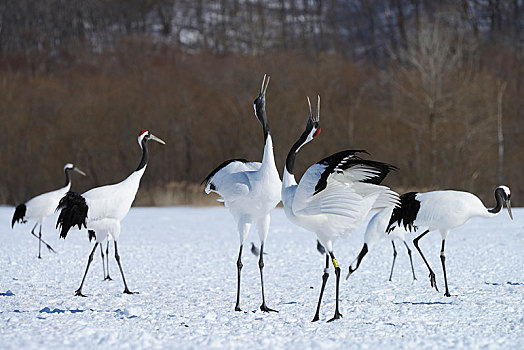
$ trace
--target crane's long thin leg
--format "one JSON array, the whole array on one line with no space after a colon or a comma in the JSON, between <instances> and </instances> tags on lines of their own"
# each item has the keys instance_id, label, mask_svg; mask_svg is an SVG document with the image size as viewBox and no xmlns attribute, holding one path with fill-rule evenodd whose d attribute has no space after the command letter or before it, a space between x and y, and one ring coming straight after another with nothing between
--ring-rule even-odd
<instances>
[{"instance_id":1,"label":"crane's long thin leg","mask_svg":"<svg viewBox=\"0 0 524 350\"><path fill-rule=\"evenodd\" d=\"M243 265L241 259L242 255L243 245L241 244L239 249L239 253L238 258L236 263L237 267L237 296L236 300L235 311L242 311L240 307L240 290L241 276L241 272Z\"/></svg>"},{"instance_id":2,"label":"crane's long thin leg","mask_svg":"<svg viewBox=\"0 0 524 350\"><path fill-rule=\"evenodd\" d=\"M392 277L394 268L395 262L397 255L397 253L396 248L393 241L391 241L393 248L393 260L391 268L390 276L389 277L389 281L392 281Z\"/></svg>"},{"instance_id":3,"label":"crane's long thin leg","mask_svg":"<svg viewBox=\"0 0 524 350\"><path fill-rule=\"evenodd\" d=\"M88 258L88 261L86 269L80 286L75 292L75 296L79 296L86 297L86 295L82 294L82 289L91 261L92 263L93 257L93 256L98 245L98 242L96 242Z\"/></svg>"},{"instance_id":4,"label":"crane's long thin leg","mask_svg":"<svg viewBox=\"0 0 524 350\"><path fill-rule=\"evenodd\" d=\"M107 240L106 251L106 260L107 272L107 276L103 279L106 280L112 280L112 279L109 274L109 239ZM102 248L102 244L101 242L101 246Z\"/></svg>"},{"instance_id":5,"label":"crane's long thin leg","mask_svg":"<svg viewBox=\"0 0 524 350\"><path fill-rule=\"evenodd\" d=\"M259 265L261 281L262 297L262 304L260 307L261 311L266 312L277 312L278 314L278 311L270 308L266 306L265 299L264 291L263 274L264 260L263 262L264 248L264 243L262 242L261 244L259 260Z\"/></svg>"},{"instance_id":6,"label":"crane's long thin leg","mask_svg":"<svg viewBox=\"0 0 524 350\"><path fill-rule=\"evenodd\" d=\"M38 258L41 259L41 244L42 240L41 238L42 234L41 230L42 232L42 226L40 223L39 232L39 251Z\"/></svg>"},{"instance_id":7,"label":"crane's long thin leg","mask_svg":"<svg viewBox=\"0 0 524 350\"><path fill-rule=\"evenodd\" d=\"M451 296L449 292L447 279L445 263L445 255L444 250L445 244L445 240L442 240L442 245L441 249L440 256L441 261L443 270L445 285L445 291L444 296L449 297Z\"/></svg>"},{"instance_id":8,"label":"crane's long thin leg","mask_svg":"<svg viewBox=\"0 0 524 350\"><path fill-rule=\"evenodd\" d=\"M136 292L131 292L128 287L126 282L124 274L120 261L120 257L118 253L117 245L117 241L115 239L114 243L115 253L115 258L117 262L121 273L125 288L123 292L123 293L128 294L139 294Z\"/></svg>"},{"instance_id":9,"label":"crane's long thin leg","mask_svg":"<svg viewBox=\"0 0 524 350\"><path fill-rule=\"evenodd\" d=\"M336 306L335 313L333 318L327 321L327 322L331 322L338 319L342 318L342 314L339 311L339 292L340 272L340 268L336 259L333 253L334 252L330 252L330 257L331 255L333 265L335 269L336 281Z\"/></svg>"},{"instance_id":10,"label":"crane's long thin leg","mask_svg":"<svg viewBox=\"0 0 524 350\"><path fill-rule=\"evenodd\" d=\"M34 233L34 230L38 224L37 222L33 228L31 232L32 235L38 239L41 243L45 244L48 250L54 253L56 253L56 251L48 244L42 239Z\"/></svg>"},{"instance_id":11,"label":"crane's long thin leg","mask_svg":"<svg viewBox=\"0 0 524 350\"><path fill-rule=\"evenodd\" d=\"M418 242L421 238L429 232L429 230L426 230L426 231L417 237L415 238L413 242L418 251L426 265L429 271L429 274L431 287L433 287L438 291L434 273L419 247Z\"/></svg>"},{"instance_id":12,"label":"crane's long thin leg","mask_svg":"<svg viewBox=\"0 0 524 350\"><path fill-rule=\"evenodd\" d=\"M322 299L326 283L329 277L329 256L326 252L325 257L326 255L326 263L323 276L322 277L322 284L319 298L315 315L312 321L313 322L318 321L319 319L319 313Z\"/></svg>"},{"instance_id":13,"label":"crane's long thin leg","mask_svg":"<svg viewBox=\"0 0 524 350\"><path fill-rule=\"evenodd\" d=\"M417 280L415 274L413 262L412 258L412 254L411 250L405 241L404 242L404 243L407 249L410 261L413 276L413 280Z\"/></svg>"},{"instance_id":14,"label":"crane's long thin leg","mask_svg":"<svg viewBox=\"0 0 524 350\"><path fill-rule=\"evenodd\" d=\"M105 281L106 272L105 265L105 260L102 244L100 244L100 251L102 260L103 268L103 275Z\"/></svg>"}]
</instances>

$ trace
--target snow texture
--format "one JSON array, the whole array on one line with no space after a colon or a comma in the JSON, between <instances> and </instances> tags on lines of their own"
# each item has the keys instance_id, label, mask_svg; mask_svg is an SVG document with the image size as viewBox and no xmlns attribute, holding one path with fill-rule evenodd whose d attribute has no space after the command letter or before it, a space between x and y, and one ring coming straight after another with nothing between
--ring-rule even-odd
<instances>
[{"instance_id":1,"label":"snow texture","mask_svg":"<svg viewBox=\"0 0 524 350\"><path fill-rule=\"evenodd\" d=\"M323 272L324 257L316 251L316 236L288 222L281 208L273 210L270 232L265 248L265 281L267 305L281 313L260 313L261 295L257 259L249 250L251 240L259 245L256 233L250 232L243 258L241 301L242 312L234 312L238 239L234 222L225 208L133 208L122 223L119 251L129 288L141 294L123 295L123 284L115 261L112 242L110 248L110 271L113 281L103 281L101 253L97 250L83 289L86 298L72 296L80 283L93 243L88 243L86 231L73 230L65 241L59 240L54 225L57 217L48 219L43 229L43 237L59 253L43 252L43 259L37 259L37 239L30 235L31 224L17 225L13 231L9 225L14 207L0 207L1 237L0 258L2 269L0 276L0 349L55 348L91 349L96 348L195 348L199 349L244 348L296 349L311 348L335 349L396 348L418 349L423 348L524 348L524 209L514 209L514 222L504 212L494 219L472 219L462 227L452 230L446 242L447 268L451 297L443 297L444 287L439 255L440 233L430 233L419 242L436 274L440 294L430 288L428 272L417 252L413 250L417 281L412 281L408 258L403 245L397 245L399 253L392 282L387 282L392 256L392 246L387 240L377 244L364 259L359 269L346 281L341 281L341 320L325 323L334 313L334 273L330 273L319 322L312 323ZM345 277L348 266L361 249L365 225L347 239L334 243L335 254Z\"/></svg>"}]
</instances>

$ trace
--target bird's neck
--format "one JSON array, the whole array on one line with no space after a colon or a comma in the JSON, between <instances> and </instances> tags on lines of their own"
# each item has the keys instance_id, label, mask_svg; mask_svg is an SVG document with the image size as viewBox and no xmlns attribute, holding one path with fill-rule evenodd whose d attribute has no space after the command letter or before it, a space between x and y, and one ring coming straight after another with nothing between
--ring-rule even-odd
<instances>
[{"instance_id":1,"label":"bird's neck","mask_svg":"<svg viewBox=\"0 0 524 350\"><path fill-rule=\"evenodd\" d=\"M297 185L294 174L290 173L287 168L287 164L286 167L285 166L284 171L282 181L282 188L285 189L289 187Z\"/></svg>"},{"instance_id":2,"label":"bird's neck","mask_svg":"<svg viewBox=\"0 0 524 350\"><path fill-rule=\"evenodd\" d=\"M275 169L276 172L276 168L274 155L272 138L270 134L268 132L265 142L263 157L262 161L262 165L261 167L265 169Z\"/></svg>"},{"instance_id":3,"label":"bird's neck","mask_svg":"<svg viewBox=\"0 0 524 350\"><path fill-rule=\"evenodd\" d=\"M69 172L69 168L67 168L64 170L65 174L66 181L65 183L65 187L66 187L70 186L71 182Z\"/></svg>"},{"instance_id":4,"label":"bird's neck","mask_svg":"<svg viewBox=\"0 0 524 350\"><path fill-rule=\"evenodd\" d=\"M503 201L501 197L498 193L499 192L495 192L496 206L493 208L492 209L488 209L488 212L494 215L495 215L499 214L501 210L503 205Z\"/></svg>"},{"instance_id":5,"label":"bird's neck","mask_svg":"<svg viewBox=\"0 0 524 350\"><path fill-rule=\"evenodd\" d=\"M142 140L141 145L142 153L142 157L140 162L136 170L137 171L141 170L142 169L147 165L148 159L148 155L147 142L144 140Z\"/></svg>"}]
</instances>

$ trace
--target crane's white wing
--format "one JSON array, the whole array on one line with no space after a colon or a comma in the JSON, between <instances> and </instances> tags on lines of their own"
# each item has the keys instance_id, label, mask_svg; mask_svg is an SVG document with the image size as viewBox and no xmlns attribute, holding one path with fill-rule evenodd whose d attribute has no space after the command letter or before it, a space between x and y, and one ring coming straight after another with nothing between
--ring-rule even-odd
<instances>
[{"instance_id":1,"label":"crane's white wing","mask_svg":"<svg viewBox=\"0 0 524 350\"><path fill-rule=\"evenodd\" d=\"M94 188L82 194L86 201L88 208L88 212L87 217L88 221L94 221L102 219L112 219L121 220L126 216L135 198L139 186L143 171L138 172L134 172L120 183Z\"/></svg>"},{"instance_id":2,"label":"crane's white wing","mask_svg":"<svg viewBox=\"0 0 524 350\"><path fill-rule=\"evenodd\" d=\"M311 215L324 214L341 216L336 220L330 220L348 228L358 225L372 208L384 207L395 204L398 200L398 195L387 187L378 185L385 177L393 167L387 164L363 159L355 156L356 151L342 151L322 160L308 168L298 185L292 207L295 215Z\"/></svg>"},{"instance_id":3,"label":"crane's white wing","mask_svg":"<svg viewBox=\"0 0 524 350\"><path fill-rule=\"evenodd\" d=\"M32 219L37 219L44 218L54 213L57 207L60 200L63 196L68 191L69 187L67 186L50 192L44 193L33 198L25 203L27 208L26 217Z\"/></svg>"},{"instance_id":4,"label":"crane's white wing","mask_svg":"<svg viewBox=\"0 0 524 350\"><path fill-rule=\"evenodd\" d=\"M205 189L206 193L214 192L220 195L219 201L224 201L226 202L233 201L248 194L251 188L251 185L247 173L249 172L258 170L261 166L261 162L249 162L243 159L233 159L224 162L211 172L204 181L207 184Z\"/></svg>"}]
</instances>

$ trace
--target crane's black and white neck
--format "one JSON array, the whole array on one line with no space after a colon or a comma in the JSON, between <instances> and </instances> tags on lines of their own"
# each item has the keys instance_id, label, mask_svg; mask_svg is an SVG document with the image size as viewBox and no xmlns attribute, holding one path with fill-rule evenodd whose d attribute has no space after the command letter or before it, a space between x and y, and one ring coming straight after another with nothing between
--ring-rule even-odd
<instances>
[{"instance_id":1,"label":"crane's black and white neck","mask_svg":"<svg viewBox=\"0 0 524 350\"><path fill-rule=\"evenodd\" d=\"M319 121L320 105L320 96L317 96L317 111L316 115L313 114L309 97L307 97L308 104L309 108L309 118L304 131L300 136L297 141L293 144L286 158L286 163L284 171L283 181L286 183L286 187L292 186L297 184L294 175L294 168L295 164L296 156L299 150L306 144L312 140L320 134L321 130Z\"/></svg>"},{"instance_id":2,"label":"crane's black and white neck","mask_svg":"<svg viewBox=\"0 0 524 350\"><path fill-rule=\"evenodd\" d=\"M165 144L165 142L149 132L149 131L144 129L140 133L138 137L138 142L142 150L142 156L139 164L136 170L134 171L139 171L145 168L147 165L149 155L148 154L148 148L147 143L149 140L153 140L158 142L162 144Z\"/></svg>"}]
</instances>

